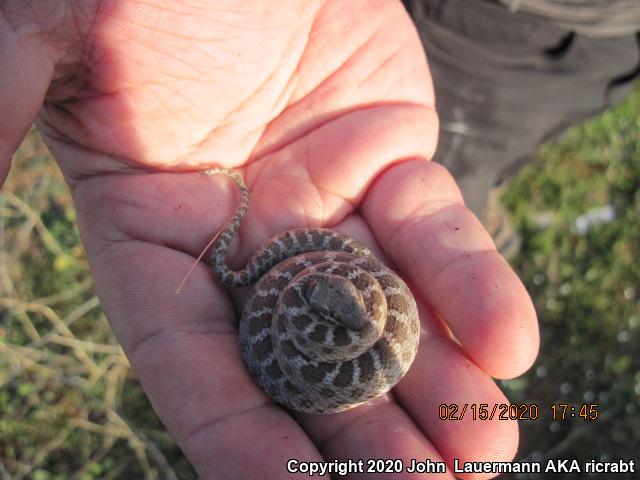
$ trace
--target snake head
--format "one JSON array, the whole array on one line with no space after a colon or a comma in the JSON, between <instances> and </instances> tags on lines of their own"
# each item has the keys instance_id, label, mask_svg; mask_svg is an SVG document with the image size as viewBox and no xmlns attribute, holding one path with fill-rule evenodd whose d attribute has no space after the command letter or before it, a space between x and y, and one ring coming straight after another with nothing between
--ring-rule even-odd
<instances>
[{"instance_id":1,"label":"snake head","mask_svg":"<svg viewBox=\"0 0 640 480\"><path fill-rule=\"evenodd\" d=\"M304 294L308 304L320 313L349 329L359 331L364 328L368 320L368 315L362 294L356 286L348 279L338 275L323 273L308 276Z\"/></svg>"}]
</instances>

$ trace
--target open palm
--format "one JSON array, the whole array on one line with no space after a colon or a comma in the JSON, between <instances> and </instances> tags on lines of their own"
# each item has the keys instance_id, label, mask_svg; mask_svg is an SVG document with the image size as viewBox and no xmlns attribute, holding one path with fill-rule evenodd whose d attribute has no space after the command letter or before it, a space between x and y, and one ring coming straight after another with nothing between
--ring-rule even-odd
<instances>
[{"instance_id":1,"label":"open palm","mask_svg":"<svg viewBox=\"0 0 640 480\"><path fill-rule=\"evenodd\" d=\"M444 460L510 460L517 446L517 423L509 421L440 420L439 404L507 404L491 377L513 377L528 368L537 354L538 336L535 314L528 295L476 218L465 208L455 183L443 167L428 161L436 146L437 122L426 62L418 38L400 3L392 0L331 1L239 0L234 2L105 0L92 2L7 1L0 8L0 29L8 30L0 59L20 74L0 80L0 102L7 113L0 121L0 160L7 159L34 118L72 188L81 233L103 307L153 406L203 478L282 478L289 458L308 461L384 458ZM242 303L241 294L231 300L203 263L198 266L179 295L174 292L199 252L235 209L237 198L233 185L223 177L206 177L195 172L215 164L239 169L251 189L251 206L230 259L236 268L271 235L298 226L331 227L364 241L400 273L412 289L421 311L423 329L420 349L413 367L392 393L350 411L324 416L291 414L272 403L252 381L241 360L233 305Z\"/></svg>"}]
</instances>

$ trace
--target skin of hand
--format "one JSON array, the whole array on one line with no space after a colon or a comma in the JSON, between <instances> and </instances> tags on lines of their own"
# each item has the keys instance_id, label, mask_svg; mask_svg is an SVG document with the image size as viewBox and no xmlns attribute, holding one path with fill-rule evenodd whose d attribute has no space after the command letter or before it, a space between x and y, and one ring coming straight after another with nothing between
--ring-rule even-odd
<instances>
[{"instance_id":1,"label":"skin of hand","mask_svg":"<svg viewBox=\"0 0 640 480\"><path fill-rule=\"evenodd\" d=\"M233 2L136 0L4 0L0 8L0 175L5 178L11 157L34 120L68 181L78 213L78 224L104 310L156 411L202 478L283 478L288 458L306 461L387 458L445 461L508 461L514 456L519 436L516 421L439 420L439 404L508 403L491 377L508 378L521 374L533 363L538 349L537 319L530 298L477 219L466 209L454 180L442 166L429 161L435 149L438 125L428 69L417 33L399 1L391 0L238 0ZM251 207L229 258L236 268L267 238L286 229L303 226L335 228L364 241L400 273L414 291L422 317L421 346L413 367L393 392L348 412L321 416L291 414L272 403L250 378L241 361L233 303L242 303L242 294L225 292L203 263L197 266L179 296L174 293L196 256L232 213L238 198L233 184L223 177L208 177L195 172L214 165L237 168L251 187ZM425 478L419 474L386 473L375 478ZM366 472L349 478L371 478ZM464 478L489 478L485 473Z\"/></svg>"}]
</instances>

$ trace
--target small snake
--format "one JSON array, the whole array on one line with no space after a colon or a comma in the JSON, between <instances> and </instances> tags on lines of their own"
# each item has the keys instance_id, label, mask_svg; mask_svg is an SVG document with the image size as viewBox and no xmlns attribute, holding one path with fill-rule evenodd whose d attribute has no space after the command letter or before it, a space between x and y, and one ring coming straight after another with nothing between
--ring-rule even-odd
<instances>
[{"instance_id":1,"label":"small snake","mask_svg":"<svg viewBox=\"0 0 640 480\"><path fill-rule=\"evenodd\" d=\"M214 274L226 287L239 287L256 283L245 304L239 326L242 357L253 378L273 400L293 410L310 413L331 413L346 410L385 393L395 385L409 369L418 348L420 329L416 303L408 287L396 274L379 261L369 249L352 238L328 229L302 228L286 231L269 240L255 252L242 270L232 272L226 264L227 251L247 212L249 201L249 192L241 176L231 169L213 168L202 172L209 175L223 174L231 178L239 188L241 196L240 205L232 218L222 228L213 243L210 263Z\"/></svg>"}]
</instances>

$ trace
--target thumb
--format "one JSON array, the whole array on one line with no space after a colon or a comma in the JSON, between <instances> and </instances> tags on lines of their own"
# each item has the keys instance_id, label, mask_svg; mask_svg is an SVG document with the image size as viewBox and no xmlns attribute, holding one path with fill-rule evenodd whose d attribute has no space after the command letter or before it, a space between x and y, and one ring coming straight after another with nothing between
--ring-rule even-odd
<instances>
[{"instance_id":1,"label":"thumb","mask_svg":"<svg viewBox=\"0 0 640 480\"><path fill-rule=\"evenodd\" d=\"M2 185L10 169L11 157L19 146L34 120L43 102L51 80L55 65L45 45L27 29L21 29L14 27L3 13L0 5L0 171L0 185Z\"/></svg>"}]
</instances>

